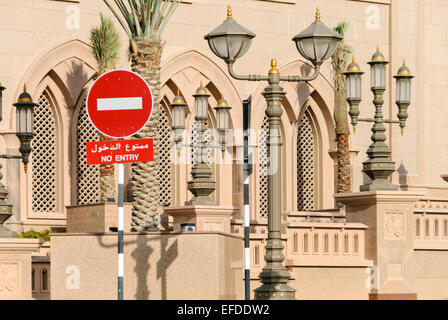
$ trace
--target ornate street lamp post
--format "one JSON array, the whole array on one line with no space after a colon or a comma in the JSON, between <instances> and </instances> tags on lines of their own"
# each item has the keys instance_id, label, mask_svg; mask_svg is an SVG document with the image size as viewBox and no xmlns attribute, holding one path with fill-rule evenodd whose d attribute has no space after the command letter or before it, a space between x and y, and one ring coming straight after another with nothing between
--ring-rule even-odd
<instances>
[{"instance_id":1,"label":"ornate street lamp post","mask_svg":"<svg viewBox=\"0 0 448 320\"><path fill-rule=\"evenodd\" d=\"M224 98L222 95L221 98L218 102L217 106L213 108L216 110L217 128L219 135L219 143L221 146L222 157L223 159L225 154L226 138L226 132L229 128L230 126L229 119L229 115L231 107L229 106L227 102Z\"/></svg>"},{"instance_id":2,"label":"ornate street lamp post","mask_svg":"<svg viewBox=\"0 0 448 320\"><path fill-rule=\"evenodd\" d=\"M180 156L181 149L182 147L183 133L185 129L185 109L187 105L183 97L180 96L179 90L178 89L177 94L173 100L172 104L170 105L172 109L172 127L174 135L174 140L176 144L176 148L178 152L178 156Z\"/></svg>"},{"instance_id":3,"label":"ornate street lamp post","mask_svg":"<svg viewBox=\"0 0 448 320\"><path fill-rule=\"evenodd\" d=\"M384 123L395 123L399 124L402 134L404 129L406 120L408 116L407 109L410 103L411 89L411 80L413 77L404 62L397 75L395 75L397 88L396 101L399 111L397 115L399 121L393 120L387 120L383 119L382 106L384 102L383 95L386 89L386 65L388 64L378 47L376 52L368 63L371 67L371 90L374 95L373 103L375 107L375 113L374 118L358 118L360 113L358 108L361 100L361 74L360 67L354 60L348 67L347 72L344 73L347 79L346 92L347 94L346 99L350 106L350 110L351 122L355 131L358 122L373 122L371 139L373 143L369 147L367 151L368 159L363 164L363 170L369 177L372 181L360 186L360 191L394 190L398 190L398 186L391 183L388 179L395 169L395 164L390 158L391 153L386 143L386 129Z\"/></svg>"},{"instance_id":4,"label":"ornate street lamp post","mask_svg":"<svg viewBox=\"0 0 448 320\"><path fill-rule=\"evenodd\" d=\"M300 54L312 63L315 68L314 74L308 77L292 76L280 76L276 60L272 59L271 68L267 76L259 75L237 75L233 70L233 66L236 60L244 55L248 50L255 34L237 23L232 17L232 13L229 5L226 20L219 26L203 37L208 41L210 49L216 55L227 63L229 73L234 79L252 81L268 81L269 85L264 90L263 95L267 102L267 107L265 112L268 117L270 139L268 143L270 168L276 168L268 173L268 238L265 259L267 263L260 275L262 286L255 290L255 299L295 299L295 290L287 284L290 277L289 273L283 264L284 256L282 252L283 246L281 239L281 186L280 149L282 144L280 134L280 118L283 112L281 102L286 93L280 85L280 81L298 82L314 80L318 76L321 64L331 56L338 43L342 38L339 34L324 25L320 20L320 13L318 8L316 15L316 20L306 29L292 39L295 43Z\"/></svg>"},{"instance_id":5,"label":"ornate street lamp post","mask_svg":"<svg viewBox=\"0 0 448 320\"><path fill-rule=\"evenodd\" d=\"M191 172L192 180L188 181L188 189L194 196L191 200L186 202L187 205L216 205L216 202L212 200L209 196L215 189L215 182L212 178L212 171L207 162L206 155L207 140L205 133L207 129L208 115L208 97L210 96L201 81L201 84L194 95L195 100L194 104L195 120L198 126L196 129L199 141L198 145L194 146L193 166Z\"/></svg>"},{"instance_id":6,"label":"ornate street lamp post","mask_svg":"<svg viewBox=\"0 0 448 320\"><path fill-rule=\"evenodd\" d=\"M194 108L195 120L197 124L196 132L198 143L191 143L194 148L193 167L191 171L192 180L188 181L188 189L195 196L184 204L188 205L217 205L209 196L215 189L215 182L212 178L212 171L208 163L206 154L207 142L207 137L205 133L207 129L208 113L208 99L209 95L202 82L194 95L195 101ZM182 147L183 133L185 129L185 109L187 105L184 99L178 91L170 106L172 109L172 127L174 134L174 139L179 156ZM225 148L225 134L229 127L229 112L230 108L222 96L215 108L216 112L217 124L222 151L224 152Z\"/></svg>"},{"instance_id":7,"label":"ornate street lamp post","mask_svg":"<svg viewBox=\"0 0 448 320\"><path fill-rule=\"evenodd\" d=\"M31 96L26 91L26 87L24 87L24 92L19 97L18 101L13 104L17 109L16 111L17 119L16 123L17 131L16 135L19 139L20 143L19 151L22 156L16 155L0 154L0 158L5 159L21 159L24 165L25 172L26 172L30 152L31 154L31 141L34 135L34 107L37 106L32 100ZM2 166L0 162L0 237L14 237L17 235L13 232L4 227L3 224L12 214L12 205L7 202L6 198L8 194L4 185L1 181L2 177L1 170Z\"/></svg>"}]
</instances>

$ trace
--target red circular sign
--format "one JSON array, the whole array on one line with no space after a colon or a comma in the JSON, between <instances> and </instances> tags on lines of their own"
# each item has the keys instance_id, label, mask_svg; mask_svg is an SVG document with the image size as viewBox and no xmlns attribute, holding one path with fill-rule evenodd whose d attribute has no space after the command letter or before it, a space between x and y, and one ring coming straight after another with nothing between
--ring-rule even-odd
<instances>
[{"instance_id":1,"label":"red circular sign","mask_svg":"<svg viewBox=\"0 0 448 320\"><path fill-rule=\"evenodd\" d=\"M113 70L102 75L95 81L90 90L86 101L87 113L93 125L104 135L115 138L121 138L133 135L142 129L149 119L152 112L153 102L153 97L150 88L144 79L134 72L123 70Z\"/></svg>"}]
</instances>

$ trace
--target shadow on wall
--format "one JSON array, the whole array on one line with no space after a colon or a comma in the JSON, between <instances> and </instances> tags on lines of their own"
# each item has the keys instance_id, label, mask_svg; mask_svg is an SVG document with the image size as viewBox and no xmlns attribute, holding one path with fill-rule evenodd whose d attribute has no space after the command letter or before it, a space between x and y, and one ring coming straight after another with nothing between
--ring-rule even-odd
<instances>
[{"instance_id":1,"label":"shadow on wall","mask_svg":"<svg viewBox=\"0 0 448 320\"><path fill-rule=\"evenodd\" d=\"M78 98L82 92L83 89L90 79L87 73L84 69L84 65L82 61L76 59L72 59L70 63L71 65L69 74L67 73L65 84L70 93L71 97L75 98L74 103L76 104ZM71 105L66 101L68 106Z\"/></svg>"},{"instance_id":2,"label":"shadow on wall","mask_svg":"<svg viewBox=\"0 0 448 320\"><path fill-rule=\"evenodd\" d=\"M168 234L162 234L162 236L158 236L150 239L143 237L137 237L137 241L125 241L124 244L125 248L131 244L136 243L137 245L135 249L131 254L135 262L134 272L137 277L137 289L135 293L134 298L138 300L149 300L150 295L150 291L147 284L148 276L151 266L149 263L149 259L154 250L149 244L149 242L160 241L161 251L160 257L157 263L157 279L161 279L161 300L167 300L167 280L166 271L173 262L174 262L178 255L178 240L176 239L168 249ZM116 245L111 246L102 243L102 237L97 237L99 243L103 248L116 247ZM135 233L137 236L139 233Z\"/></svg>"},{"instance_id":3,"label":"shadow on wall","mask_svg":"<svg viewBox=\"0 0 448 320\"><path fill-rule=\"evenodd\" d=\"M399 184L400 190L404 191L408 191L408 172L405 167L403 163L403 161L401 161L401 163L397 170L397 171L399 175Z\"/></svg>"}]
</instances>

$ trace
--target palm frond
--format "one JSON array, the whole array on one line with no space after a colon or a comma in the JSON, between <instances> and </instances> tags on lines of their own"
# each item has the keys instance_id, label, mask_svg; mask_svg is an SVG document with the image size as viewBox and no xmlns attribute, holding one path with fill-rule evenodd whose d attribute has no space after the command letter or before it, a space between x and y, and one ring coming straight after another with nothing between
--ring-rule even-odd
<instances>
[{"instance_id":1,"label":"palm frond","mask_svg":"<svg viewBox=\"0 0 448 320\"><path fill-rule=\"evenodd\" d=\"M117 61L119 57L119 53L121 45L121 41L112 21L112 20L100 13L100 18L101 22L100 26L92 28L90 32L90 40L92 48L91 50L93 55L97 62L98 66L98 73L101 74L107 71L115 68Z\"/></svg>"},{"instance_id":2,"label":"palm frond","mask_svg":"<svg viewBox=\"0 0 448 320\"><path fill-rule=\"evenodd\" d=\"M348 22L343 21L339 22L337 26L332 29L339 33L343 38L339 43L334 52L332 56L333 79L334 81L335 89L345 89L345 78L343 74L346 70L347 65L349 57L352 52L352 48L344 42L344 37L346 32L349 26Z\"/></svg>"},{"instance_id":3,"label":"palm frond","mask_svg":"<svg viewBox=\"0 0 448 320\"><path fill-rule=\"evenodd\" d=\"M103 0L108 7L117 19L124 30L130 39L137 37L143 36L146 38L160 38L168 22L179 5L181 0L114 0L115 4L118 9L118 11L114 9L108 0Z\"/></svg>"}]
</instances>

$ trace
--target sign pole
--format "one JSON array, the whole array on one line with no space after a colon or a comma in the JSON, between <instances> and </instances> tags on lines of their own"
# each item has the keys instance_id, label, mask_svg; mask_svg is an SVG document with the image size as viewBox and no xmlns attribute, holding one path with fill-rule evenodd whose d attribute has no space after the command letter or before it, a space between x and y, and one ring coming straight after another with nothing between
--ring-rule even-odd
<instances>
[{"instance_id":1,"label":"sign pole","mask_svg":"<svg viewBox=\"0 0 448 320\"><path fill-rule=\"evenodd\" d=\"M243 168L244 174L244 245L245 267L245 300L250 300L250 226L249 191L249 177L251 173L249 161L248 145L250 122L251 96L250 95L248 99L243 101L243 119L244 141L244 164Z\"/></svg>"},{"instance_id":2,"label":"sign pole","mask_svg":"<svg viewBox=\"0 0 448 320\"><path fill-rule=\"evenodd\" d=\"M118 300L123 300L123 291L124 269L124 245L123 241L124 223L124 164L119 162L118 167ZM117 140L124 140L121 138Z\"/></svg>"},{"instance_id":3,"label":"sign pole","mask_svg":"<svg viewBox=\"0 0 448 320\"><path fill-rule=\"evenodd\" d=\"M153 139L138 139L123 141L123 137L129 137L140 131L148 121L153 110L153 96L150 88L146 81L137 73L125 70L112 70L101 75L93 84L89 91L86 101L86 109L88 117L95 128L104 135L113 138L118 138L119 142L113 141L87 142L86 146L87 158L87 164L101 164L118 163L118 245L118 275L117 279L118 291L118 300L124 300L124 179L124 162L142 162L153 161Z\"/></svg>"}]
</instances>

